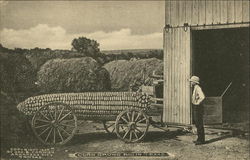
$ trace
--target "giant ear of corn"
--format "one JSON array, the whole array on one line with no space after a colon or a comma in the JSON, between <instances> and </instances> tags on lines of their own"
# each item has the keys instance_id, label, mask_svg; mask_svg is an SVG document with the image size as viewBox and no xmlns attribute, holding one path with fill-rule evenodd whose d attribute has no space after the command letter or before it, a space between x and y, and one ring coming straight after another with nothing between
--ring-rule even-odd
<instances>
[{"instance_id":1,"label":"giant ear of corn","mask_svg":"<svg viewBox=\"0 0 250 160\"><path fill-rule=\"evenodd\" d=\"M22 112L26 115L32 116L43 106L50 103L57 102L68 104L74 111L77 116L99 116L118 115L122 111L126 109L130 109L135 108L145 110L149 105L149 97L139 92L85 92L83 93L68 93L52 94L48 94L31 97L22 102L17 105L17 109Z\"/></svg>"}]
</instances>

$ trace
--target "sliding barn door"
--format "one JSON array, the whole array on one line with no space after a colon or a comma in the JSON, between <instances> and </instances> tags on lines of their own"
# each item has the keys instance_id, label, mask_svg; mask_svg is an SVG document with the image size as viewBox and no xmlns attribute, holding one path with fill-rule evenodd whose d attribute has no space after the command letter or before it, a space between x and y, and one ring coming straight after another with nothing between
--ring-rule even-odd
<instances>
[{"instance_id":1,"label":"sliding barn door","mask_svg":"<svg viewBox=\"0 0 250 160\"><path fill-rule=\"evenodd\" d=\"M190 52L191 45L190 27L186 27L184 31L184 26L179 28L172 28L164 29L164 102L163 117L163 121L168 123L187 124L191 124L191 118L190 97L190 85L189 81L191 69L191 50Z\"/></svg>"}]
</instances>

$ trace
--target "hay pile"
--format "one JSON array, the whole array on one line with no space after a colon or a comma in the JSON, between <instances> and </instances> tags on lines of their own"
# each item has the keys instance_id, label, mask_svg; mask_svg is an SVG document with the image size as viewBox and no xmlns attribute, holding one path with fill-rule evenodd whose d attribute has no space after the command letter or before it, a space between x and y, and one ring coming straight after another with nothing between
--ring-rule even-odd
<instances>
[{"instance_id":1,"label":"hay pile","mask_svg":"<svg viewBox=\"0 0 250 160\"><path fill-rule=\"evenodd\" d=\"M153 72L155 70L157 75L158 74L163 74L163 61L155 58L152 58L148 59L143 59L130 61L124 60L113 61L109 63L107 63L104 67L109 71L111 79L111 83L112 85L111 87L113 91L128 91L130 87L130 85L135 85L135 89L134 90L138 89L138 87L144 83L147 85L151 85L153 80L153 79L149 77Z\"/></svg>"},{"instance_id":2,"label":"hay pile","mask_svg":"<svg viewBox=\"0 0 250 160\"><path fill-rule=\"evenodd\" d=\"M47 61L40 69L38 73L38 84L40 88L43 93L60 93L75 92L98 91L106 91L110 90L110 79L108 71L100 66L95 60L89 57L85 57L83 58L61 59L55 59Z\"/></svg>"}]
</instances>

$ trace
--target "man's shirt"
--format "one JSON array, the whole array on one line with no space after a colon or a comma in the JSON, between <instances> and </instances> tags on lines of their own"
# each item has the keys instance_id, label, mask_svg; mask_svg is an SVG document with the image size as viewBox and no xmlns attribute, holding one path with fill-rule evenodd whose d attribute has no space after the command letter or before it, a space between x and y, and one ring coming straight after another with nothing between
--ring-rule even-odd
<instances>
[{"instance_id":1,"label":"man's shirt","mask_svg":"<svg viewBox=\"0 0 250 160\"><path fill-rule=\"evenodd\" d=\"M200 86L199 85L195 85L193 91L192 100L192 104L196 105L200 105L201 103L205 98L205 96Z\"/></svg>"}]
</instances>

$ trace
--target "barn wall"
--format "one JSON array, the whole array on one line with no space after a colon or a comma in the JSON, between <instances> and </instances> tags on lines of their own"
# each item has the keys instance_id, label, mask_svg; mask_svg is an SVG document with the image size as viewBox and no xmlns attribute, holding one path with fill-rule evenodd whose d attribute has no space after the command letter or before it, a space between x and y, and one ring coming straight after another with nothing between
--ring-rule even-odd
<instances>
[{"instance_id":1,"label":"barn wall","mask_svg":"<svg viewBox=\"0 0 250 160\"><path fill-rule=\"evenodd\" d=\"M166 7L165 11L166 11L165 23L173 27L184 26L184 23L188 23L188 24L193 26L200 25L222 24L235 23L245 23L250 22L249 14L250 0L184 0L166 0Z\"/></svg>"},{"instance_id":2,"label":"barn wall","mask_svg":"<svg viewBox=\"0 0 250 160\"><path fill-rule=\"evenodd\" d=\"M165 61L164 70L164 108L163 121L169 123L190 124L191 120L190 111L191 111L190 106L190 85L188 80L190 77L191 67L191 58L190 51L191 41L190 30L189 26L185 32L183 28L170 28L164 30L164 63Z\"/></svg>"},{"instance_id":3,"label":"barn wall","mask_svg":"<svg viewBox=\"0 0 250 160\"><path fill-rule=\"evenodd\" d=\"M224 28L231 28L244 27L245 25L249 25L250 19L249 15L250 9L250 0L166 0L165 13L165 23L166 25L164 31L164 105L163 118L164 122L186 124L191 124L192 116L191 117L190 96L190 85L188 80L191 75L192 63L192 53L191 30L213 29ZM184 31L185 27L184 23L188 23L187 31Z\"/></svg>"}]
</instances>

